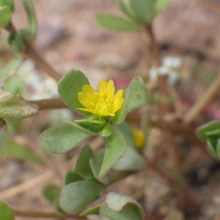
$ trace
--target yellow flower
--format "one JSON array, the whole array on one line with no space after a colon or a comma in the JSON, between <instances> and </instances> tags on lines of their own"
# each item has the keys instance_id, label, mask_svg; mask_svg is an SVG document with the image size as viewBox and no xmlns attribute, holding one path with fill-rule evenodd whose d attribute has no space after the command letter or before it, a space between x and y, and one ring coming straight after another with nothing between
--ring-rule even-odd
<instances>
[{"instance_id":1,"label":"yellow flower","mask_svg":"<svg viewBox=\"0 0 220 220\"><path fill-rule=\"evenodd\" d=\"M135 128L136 129L133 129L134 140L135 144L138 148L143 148L145 145L145 141L144 134L143 130Z\"/></svg>"},{"instance_id":2,"label":"yellow flower","mask_svg":"<svg viewBox=\"0 0 220 220\"><path fill-rule=\"evenodd\" d=\"M111 79L107 82L106 80L101 80L98 86L98 91L97 91L92 87L89 85L84 85L81 92L78 92L78 99L80 103L85 107L83 108L77 108L80 110L93 113L94 115L101 116L115 116L115 113L121 108L124 101L123 96L123 91L122 89L118 90L115 94L115 88L114 83Z\"/></svg>"}]
</instances>

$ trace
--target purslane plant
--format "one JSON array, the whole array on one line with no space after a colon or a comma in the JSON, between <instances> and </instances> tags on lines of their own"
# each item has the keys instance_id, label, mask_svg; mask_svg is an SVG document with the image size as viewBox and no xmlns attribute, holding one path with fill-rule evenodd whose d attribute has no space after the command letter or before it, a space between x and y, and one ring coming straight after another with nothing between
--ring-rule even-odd
<instances>
[{"instance_id":1,"label":"purslane plant","mask_svg":"<svg viewBox=\"0 0 220 220\"><path fill-rule=\"evenodd\" d=\"M99 135L104 138L106 145L104 157L100 170L99 177L103 177L124 154L126 152L127 144L119 126L125 119L127 113L138 107L145 105L150 100L150 94L139 77L134 78L131 82L128 88L124 90L120 90L115 93L115 88L112 80L107 81L103 80L99 83L98 91L91 87L87 78L81 71L71 71L62 78L58 86L58 89L61 97L65 104L73 110L80 114L84 115L87 118L73 121L67 121L65 126L50 129L42 134L42 140L44 145L52 151L56 153L63 153L73 148L80 142L89 136L94 136Z\"/></svg>"},{"instance_id":2,"label":"purslane plant","mask_svg":"<svg viewBox=\"0 0 220 220\"><path fill-rule=\"evenodd\" d=\"M139 77L133 79L127 89L115 91L114 81L101 80L97 90L91 87L87 78L81 71L72 71L63 77L59 83L58 88L61 97L65 104L75 111L85 116L85 119L70 121L66 121L66 125L58 128L52 128L44 132L41 137L43 144L49 149L55 153L63 153L71 149L84 139L90 136L102 136L106 145L104 150L98 151L95 155L89 146L85 146L81 152L75 166L75 169L67 174L65 180L65 184L62 189L52 186L48 186L44 191L44 195L60 213L60 210L68 214L74 214L82 212L89 214L99 214L108 216L115 215L121 215L129 219L129 213L133 213L136 219L143 219L143 214L141 210L137 212L132 209L128 212L128 208L124 208L128 202L125 202L121 209L114 211L113 207L104 205L88 211L84 211L87 206L104 193L109 182L107 174L110 169L121 170L139 170L145 168L145 162L135 149L135 141L129 140L132 136L132 131L127 128L128 133L125 132L125 125L121 126L128 112L146 104L150 98L150 94ZM54 188L56 192L53 201L51 201L51 192ZM136 205L132 205L135 209L140 210Z\"/></svg>"}]
</instances>

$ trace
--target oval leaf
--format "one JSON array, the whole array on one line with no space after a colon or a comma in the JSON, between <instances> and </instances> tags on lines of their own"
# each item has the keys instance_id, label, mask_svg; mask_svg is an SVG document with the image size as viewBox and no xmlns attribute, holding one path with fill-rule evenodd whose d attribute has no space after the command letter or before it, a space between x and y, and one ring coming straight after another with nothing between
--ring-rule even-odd
<instances>
[{"instance_id":1,"label":"oval leaf","mask_svg":"<svg viewBox=\"0 0 220 220\"><path fill-rule=\"evenodd\" d=\"M77 161L76 166L74 171L80 175L84 177L93 177L93 173L90 166L90 159L95 157L94 156L92 149L88 146L87 146L83 148L81 152Z\"/></svg>"},{"instance_id":2,"label":"oval leaf","mask_svg":"<svg viewBox=\"0 0 220 220\"><path fill-rule=\"evenodd\" d=\"M136 32L141 30L140 27L131 21L128 20L116 15L108 14L98 14L97 16L96 14L96 19L99 24L104 27L110 30L117 31L134 31Z\"/></svg>"},{"instance_id":3,"label":"oval leaf","mask_svg":"<svg viewBox=\"0 0 220 220\"><path fill-rule=\"evenodd\" d=\"M61 207L66 213L71 214L78 213L82 211L100 195L105 189L106 188L102 185L91 181L79 181L67 185L63 187L60 197L60 205Z\"/></svg>"},{"instance_id":4,"label":"oval leaf","mask_svg":"<svg viewBox=\"0 0 220 220\"><path fill-rule=\"evenodd\" d=\"M14 215L12 211L9 207L9 206L4 203L5 202L0 201L0 214L1 212L0 216L2 220L12 220L16 219L14 217Z\"/></svg>"},{"instance_id":5,"label":"oval leaf","mask_svg":"<svg viewBox=\"0 0 220 220\"><path fill-rule=\"evenodd\" d=\"M139 22L142 23L150 23L152 20L155 14L154 3L155 5L155 0L130 0L130 3L132 8L134 12L136 17L137 17Z\"/></svg>"},{"instance_id":6,"label":"oval leaf","mask_svg":"<svg viewBox=\"0 0 220 220\"><path fill-rule=\"evenodd\" d=\"M43 195L48 202L52 205L59 214L64 214L64 213L60 207L58 202L61 191L61 189L55 185L47 185L43 190Z\"/></svg>"},{"instance_id":7,"label":"oval leaf","mask_svg":"<svg viewBox=\"0 0 220 220\"><path fill-rule=\"evenodd\" d=\"M126 153L114 164L113 169L120 171L133 170L133 171L137 170L141 170L145 168L145 162L143 158L143 157L140 156L134 148L129 146L127 149Z\"/></svg>"},{"instance_id":8,"label":"oval leaf","mask_svg":"<svg viewBox=\"0 0 220 220\"><path fill-rule=\"evenodd\" d=\"M22 97L18 95L14 95L14 94L10 92L5 91L0 93L0 118L2 118L10 120L18 120L36 115L38 112L38 110L29 105Z\"/></svg>"},{"instance_id":9,"label":"oval leaf","mask_svg":"<svg viewBox=\"0 0 220 220\"><path fill-rule=\"evenodd\" d=\"M144 213L142 208L139 203L138 203L133 199L127 196L118 194L116 193L109 193L107 196L106 200L106 204L105 202L100 209L100 214L102 214L109 217L113 220L119 219L122 220L139 220L144 219Z\"/></svg>"},{"instance_id":10,"label":"oval leaf","mask_svg":"<svg viewBox=\"0 0 220 220\"><path fill-rule=\"evenodd\" d=\"M69 107L75 111L83 115L89 115L92 113L88 113L83 111L78 110L77 108L83 108L83 107L79 101L78 98L78 91L79 93L82 89L83 85L88 84L89 86L89 82L86 76L81 72L77 70L73 70L64 76L60 81L58 86L58 90L61 97L64 103Z\"/></svg>"},{"instance_id":11,"label":"oval leaf","mask_svg":"<svg viewBox=\"0 0 220 220\"><path fill-rule=\"evenodd\" d=\"M107 176L103 176L100 180L99 177L99 175L103 160L104 156L104 151L99 151L101 152L96 153L95 158L91 158L90 160L90 164L94 177L100 182L104 184L108 184L109 180Z\"/></svg>"},{"instance_id":12,"label":"oval leaf","mask_svg":"<svg viewBox=\"0 0 220 220\"><path fill-rule=\"evenodd\" d=\"M53 152L56 153L62 153L66 152L74 147L83 140L88 137L88 135L80 132L80 131L71 125L68 124L61 127L53 128L49 129L42 133L41 138L43 145Z\"/></svg>"},{"instance_id":13,"label":"oval leaf","mask_svg":"<svg viewBox=\"0 0 220 220\"><path fill-rule=\"evenodd\" d=\"M82 180L84 179L80 176L80 175L73 171L71 172L67 172L66 176L65 177L65 185L69 185L68 184Z\"/></svg>"},{"instance_id":14,"label":"oval leaf","mask_svg":"<svg viewBox=\"0 0 220 220\"><path fill-rule=\"evenodd\" d=\"M111 136L107 137L106 142L107 143L106 145L104 157L99 175L99 179L101 179L112 167L124 154L126 151L126 142L123 136L120 132L113 132Z\"/></svg>"},{"instance_id":15,"label":"oval leaf","mask_svg":"<svg viewBox=\"0 0 220 220\"><path fill-rule=\"evenodd\" d=\"M199 127L196 131L197 136L201 139L204 140L206 140L207 136L206 132L207 133L208 132L212 132L216 130L219 130L220 128L220 121L212 121L204 125Z\"/></svg>"},{"instance_id":16,"label":"oval leaf","mask_svg":"<svg viewBox=\"0 0 220 220\"><path fill-rule=\"evenodd\" d=\"M43 165L44 164L42 160L36 155L28 148L17 143L13 141L8 141L6 148L6 153L10 156L23 160L31 162L39 165Z\"/></svg>"},{"instance_id":17,"label":"oval leaf","mask_svg":"<svg viewBox=\"0 0 220 220\"><path fill-rule=\"evenodd\" d=\"M139 77L135 77L131 82L129 85L129 91L130 89L128 104L128 109L127 111L129 112L148 103L149 102L151 97L150 93L146 87L145 86L142 79Z\"/></svg>"}]
</instances>

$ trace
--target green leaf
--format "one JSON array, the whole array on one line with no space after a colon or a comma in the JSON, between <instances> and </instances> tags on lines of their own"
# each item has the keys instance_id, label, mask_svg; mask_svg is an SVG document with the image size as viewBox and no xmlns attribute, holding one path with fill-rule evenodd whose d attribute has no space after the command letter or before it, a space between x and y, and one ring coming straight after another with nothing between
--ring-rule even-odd
<instances>
[{"instance_id":1,"label":"green leaf","mask_svg":"<svg viewBox=\"0 0 220 220\"><path fill-rule=\"evenodd\" d=\"M113 220L139 220L144 219L144 213L142 208L139 203L136 202L136 201L129 197L124 195L122 195L115 193L109 193L107 196L106 201L107 202L103 204L100 209L100 214L102 214L106 216L111 218Z\"/></svg>"},{"instance_id":2,"label":"green leaf","mask_svg":"<svg viewBox=\"0 0 220 220\"><path fill-rule=\"evenodd\" d=\"M111 135L112 133L112 129L110 125L111 124L106 123L106 124L103 128L99 133L99 135L103 137L107 137Z\"/></svg>"},{"instance_id":3,"label":"green leaf","mask_svg":"<svg viewBox=\"0 0 220 220\"><path fill-rule=\"evenodd\" d=\"M155 7L156 13L159 13L166 9L170 4L171 4L172 0L157 0L155 4Z\"/></svg>"},{"instance_id":4,"label":"green leaf","mask_svg":"<svg viewBox=\"0 0 220 220\"><path fill-rule=\"evenodd\" d=\"M6 147L6 153L11 156L19 159L28 161L39 165L43 165L44 164L42 160L31 151L33 150L28 149L28 148L16 143L16 142L9 140Z\"/></svg>"},{"instance_id":5,"label":"green leaf","mask_svg":"<svg viewBox=\"0 0 220 220\"><path fill-rule=\"evenodd\" d=\"M210 137L214 137L212 136L216 137L220 137L220 129L216 130L206 132L206 136Z\"/></svg>"},{"instance_id":6,"label":"green leaf","mask_svg":"<svg viewBox=\"0 0 220 220\"><path fill-rule=\"evenodd\" d=\"M124 122L118 125L114 126L114 128L120 132L121 132L125 139L127 144L128 144L128 146L135 148L134 138L133 135L132 130L128 123Z\"/></svg>"},{"instance_id":7,"label":"green leaf","mask_svg":"<svg viewBox=\"0 0 220 220\"><path fill-rule=\"evenodd\" d=\"M4 220L15 220L14 215L12 211L9 207L9 206L4 203L5 202L0 201L0 207L1 219Z\"/></svg>"},{"instance_id":8,"label":"green leaf","mask_svg":"<svg viewBox=\"0 0 220 220\"><path fill-rule=\"evenodd\" d=\"M130 0L130 3L132 8L134 12L136 17L137 17L139 22L144 24L148 23L149 24L152 20L154 16L155 12L154 10L154 6L155 0Z\"/></svg>"},{"instance_id":9,"label":"green leaf","mask_svg":"<svg viewBox=\"0 0 220 220\"><path fill-rule=\"evenodd\" d=\"M103 185L90 181L79 181L67 185L63 187L60 197L60 205L61 207L66 213L71 214L78 213L82 211L91 203L103 192L104 192L105 188Z\"/></svg>"},{"instance_id":10,"label":"green leaf","mask_svg":"<svg viewBox=\"0 0 220 220\"><path fill-rule=\"evenodd\" d=\"M206 140L207 136L207 134L205 133L210 132L217 130L219 130L220 128L220 121L212 121L204 125L199 127L196 131L197 136L201 139L204 140Z\"/></svg>"},{"instance_id":11,"label":"green leaf","mask_svg":"<svg viewBox=\"0 0 220 220\"><path fill-rule=\"evenodd\" d=\"M126 151L127 145L126 147L126 142L123 136L120 132L113 132L111 136L107 137L106 141L106 145L104 157L103 161L99 175L99 179L101 179L112 167L124 154Z\"/></svg>"},{"instance_id":12,"label":"green leaf","mask_svg":"<svg viewBox=\"0 0 220 220\"><path fill-rule=\"evenodd\" d=\"M121 10L129 17L133 20L136 21L137 19L134 12L131 7L130 0L119 0L119 5Z\"/></svg>"},{"instance_id":13,"label":"green leaf","mask_svg":"<svg viewBox=\"0 0 220 220\"><path fill-rule=\"evenodd\" d=\"M8 139L6 122L1 119L0 120L0 160L1 160L4 154L7 142Z\"/></svg>"},{"instance_id":14,"label":"green leaf","mask_svg":"<svg viewBox=\"0 0 220 220\"><path fill-rule=\"evenodd\" d=\"M37 114L38 112L38 110L29 105L22 97L18 95L14 95L13 93L4 91L0 93L0 118L2 118L10 120L18 120L33 116Z\"/></svg>"},{"instance_id":15,"label":"green leaf","mask_svg":"<svg viewBox=\"0 0 220 220\"><path fill-rule=\"evenodd\" d=\"M77 131L88 135L94 135L94 136L98 135L98 133L87 129L75 123L75 120L74 122L70 121L66 121L64 122L72 126L77 130L79 130Z\"/></svg>"},{"instance_id":16,"label":"green leaf","mask_svg":"<svg viewBox=\"0 0 220 220\"><path fill-rule=\"evenodd\" d=\"M126 153L114 164L113 169L121 171L132 170L141 170L145 168L145 162L142 156L139 155L136 150L132 147L128 147Z\"/></svg>"},{"instance_id":17,"label":"green leaf","mask_svg":"<svg viewBox=\"0 0 220 220\"><path fill-rule=\"evenodd\" d=\"M80 216L95 215L95 214L98 215L99 214L100 206L101 205L97 205L97 206L92 207L86 210L80 214Z\"/></svg>"},{"instance_id":18,"label":"green leaf","mask_svg":"<svg viewBox=\"0 0 220 220\"><path fill-rule=\"evenodd\" d=\"M13 0L0 0L0 6L9 6L10 9L13 13L14 9L14 4Z\"/></svg>"},{"instance_id":19,"label":"green leaf","mask_svg":"<svg viewBox=\"0 0 220 220\"><path fill-rule=\"evenodd\" d=\"M116 15L108 14L97 14L96 17L96 21L102 26L110 30L117 31L132 31L136 32L141 30L139 26L133 22Z\"/></svg>"},{"instance_id":20,"label":"green leaf","mask_svg":"<svg viewBox=\"0 0 220 220\"><path fill-rule=\"evenodd\" d=\"M151 97L150 93L145 86L142 79L139 77L135 77L131 82L129 85L129 91L130 89L129 96L128 105L128 109L127 111L129 112L148 103L149 102Z\"/></svg>"},{"instance_id":21,"label":"green leaf","mask_svg":"<svg viewBox=\"0 0 220 220\"><path fill-rule=\"evenodd\" d=\"M46 200L52 205L59 214L64 214L64 213L60 207L58 202L59 200L60 195L61 191L61 189L55 185L47 185L43 190L43 195Z\"/></svg>"},{"instance_id":22,"label":"green leaf","mask_svg":"<svg viewBox=\"0 0 220 220\"><path fill-rule=\"evenodd\" d=\"M26 82L22 79L19 77L14 76L10 78L4 83L4 90L10 91L11 92L15 94L24 95L27 93L26 88Z\"/></svg>"},{"instance_id":23,"label":"green leaf","mask_svg":"<svg viewBox=\"0 0 220 220\"><path fill-rule=\"evenodd\" d=\"M19 56L14 56L16 57L12 58L12 60L4 66L0 73L0 81L4 79L5 77L14 72L17 70L22 62L22 58Z\"/></svg>"},{"instance_id":24,"label":"green leaf","mask_svg":"<svg viewBox=\"0 0 220 220\"><path fill-rule=\"evenodd\" d=\"M106 123L106 121L105 120L100 118L101 119L96 118L96 119L88 117L88 118L80 120L76 120L73 122L84 128L87 130L91 130L89 131L96 133L101 131L104 127Z\"/></svg>"},{"instance_id":25,"label":"green leaf","mask_svg":"<svg viewBox=\"0 0 220 220\"><path fill-rule=\"evenodd\" d=\"M124 92L123 96L124 100L123 104L120 110L116 112L115 116L113 117L112 122L115 124L121 124L125 119L127 115L128 104L130 92L129 88L128 90L127 88Z\"/></svg>"},{"instance_id":26,"label":"green leaf","mask_svg":"<svg viewBox=\"0 0 220 220\"><path fill-rule=\"evenodd\" d=\"M32 0L23 0L23 4L28 17L29 26L30 32L34 40L36 37L38 28L36 15L34 6L32 2Z\"/></svg>"},{"instance_id":27,"label":"green leaf","mask_svg":"<svg viewBox=\"0 0 220 220\"><path fill-rule=\"evenodd\" d=\"M3 28L7 26L10 22L12 17L12 13L9 6L2 6L0 9L0 28Z\"/></svg>"},{"instance_id":28,"label":"green leaf","mask_svg":"<svg viewBox=\"0 0 220 220\"><path fill-rule=\"evenodd\" d=\"M109 182L109 180L107 176L103 176L100 180L99 177L99 175L103 160L104 156L104 151L98 151L100 152L96 153L95 158L91 158L90 161L90 166L92 170L94 176L100 183L104 184L108 184Z\"/></svg>"},{"instance_id":29,"label":"green leaf","mask_svg":"<svg viewBox=\"0 0 220 220\"><path fill-rule=\"evenodd\" d=\"M65 185L69 185L68 184L82 180L84 179L80 176L80 175L73 171L72 172L68 172L65 177Z\"/></svg>"},{"instance_id":30,"label":"green leaf","mask_svg":"<svg viewBox=\"0 0 220 220\"><path fill-rule=\"evenodd\" d=\"M90 166L90 162L89 162L91 158L94 158L94 155L92 149L88 146L87 146L83 148L81 152L77 161L76 166L74 171L80 175L84 177L93 177L93 173Z\"/></svg>"},{"instance_id":31,"label":"green leaf","mask_svg":"<svg viewBox=\"0 0 220 220\"><path fill-rule=\"evenodd\" d=\"M17 33L15 34L10 34L8 38L8 42L12 48L14 50L16 51L14 52L22 52L26 49L25 40L23 37L22 33Z\"/></svg>"},{"instance_id":32,"label":"green leaf","mask_svg":"<svg viewBox=\"0 0 220 220\"><path fill-rule=\"evenodd\" d=\"M83 133L79 132L79 130L68 124L61 127L53 128L49 129L42 133L41 138L43 145L53 152L56 153L64 153L75 147L75 146L83 140L88 137L88 135Z\"/></svg>"},{"instance_id":33,"label":"green leaf","mask_svg":"<svg viewBox=\"0 0 220 220\"><path fill-rule=\"evenodd\" d=\"M61 97L64 103L69 107L75 111L83 115L91 115L91 113L89 113L76 109L79 108L83 108L83 107L79 101L78 98L78 92L80 92L85 84L89 85L89 82L86 76L81 72L77 70L73 70L64 76L60 81L58 86L58 90Z\"/></svg>"}]
</instances>

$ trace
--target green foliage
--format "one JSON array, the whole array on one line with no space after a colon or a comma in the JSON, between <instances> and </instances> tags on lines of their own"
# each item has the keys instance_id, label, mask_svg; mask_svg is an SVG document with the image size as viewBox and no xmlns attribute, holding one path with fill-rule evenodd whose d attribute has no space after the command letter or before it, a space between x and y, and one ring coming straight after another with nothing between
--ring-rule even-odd
<instances>
[{"instance_id":1,"label":"green foliage","mask_svg":"<svg viewBox=\"0 0 220 220\"><path fill-rule=\"evenodd\" d=\"M86 210L79 215L81 216L94 215L98 215L100 210L100 205L98 205L93 207L92 207Z\"/></svg>"},{"instance_id":2,"label":"green foliage","mask_svg":"<svg viewBox=\"0 0 220 220\"><path fill-rule=\"evenodd\" d=\"M80 175L73 171L69 172L68 172L65 177L65 185L69 185L68 184L82 180L83 180L83 176L82 178Z\"/></svg>"},{"instance_id":3,"label":"green foliage","mask_svg":"<svg viewBox=\"0 0 220 220\"><path fill-rule=\"evenodd\" d=\"M100 14L96 15L96 21L102 26L110 30L117 31L134 31L136 32L141 30L139 26L133 22L123 18L119 16L108 14Z\"/></svg>"},{"instance_id":4,"label":"green foliage","mask_svg":"<svg viewBox=\"0 0 220 220\"><path fill-rule=\"evenodd\" d=\"M0 5L1 6L0 9L0 28L4 28L5 27L10 23L12 17L12 13L9 6L2 6Z\"/></svg>"},{"instance_id":5,"label":"green foliage","mask_svg":"<svg viewBox=\"0 0 220 220\"><path fill-rule=\"evenodd\" d=\"M26 49L24 35L23 37L22 33L17 33L15 34L10 34L8 40L9 45L10 45L15 52L22 52Z\"/></svg>"},{"instance_id":6,"label":"green foliage","mask_svg":"<svg viewBox=\"0 0 220 220\"><path fill-rule=\"evenodd\" d=\"M94 136L98 135L98 133L85 128L81 126L74 122L68 121L66 121L66 123L72 126L80 132L84 133L85 134Z\"/></svg>"},{"instance_id":7,"label":"green foliage","mask_svg":"<svg viewBox=\"0 0 220 220\"><path fill-rule=\"evenodd\" d=\"M145 24L150 23L154 16L154 7L155 1L153 0L130 0L130 3L133 10L137 18L139 23Z\"/></svg>"},{"instance_id":8,"label":"green foliage","mask_svg":"<svg viewBox=\"0 0 220 220\"><path fill-rule=\"evenodd\" d=\"M135 147L128 146L127 149L126 153L114 164L113 169L120 171L133 170L141 170L145 168L145 162L142 156L140 156L134 148Z\"/></svg>"},{"instance_id":9,"label":"green foliage","mask_svg":"<svg viewBox=\"0 0 220 220\"><path fill-rule=\"evenodd\" d=\"M80 120L76 120L73 122L80 126L86 129L87 130L92 131L90 132L98 134L99 131L103 131L102 130L104 127L106 123L105 119L101 118L97 119L99 118L95 118L91 116L85 119Z\"/></svg>"},{"instance_id":10,"label":"green foliage","mask_svg":"<svg viewBox=\"0 0 220 220\"><path fill-rule=\"evenodd\" d=\"M14 9L14 4L13 0L0 0L0 6L9 6L10 9L13 13Z\"/></svg>"},{"instance_id":11,"label":"green foliage","mask_svg":"<svg viewBox=\"0 0 220 220\"><path fill-rule=\"evenodd\" d=\"M135 77L131 82L128 87L124 92L124 102L121 109L118 111L113 119L113 123L115 124L119 124L123 122L127 114L128 113L133 110L146 104L146 103L150 101L150 97L151 97L150 93L146 87L145 86L141 78L139 77Z\"/></svg>"},{"instance_id":12,"label":"green foliage","mask_svg":"<svg viewBox=\"0 0 220 220\"><path fill-rule=\"evenodd\" d=\"M104 184L108 184L109 182L108 176L106 175L105 175L101 178L99 178L99 175L100 171L103 161L104 155L104 151L100 151L96 153L94 157L90 159L90 166L92 170L94 176L100 183Z\"/></svg>"},{"instance_id":13,"label":"green foliage","mask_svg":"<svg viewBox=\"0 0 220 220\"><path fill-rule=\"evenodd\" d=\"M89 82L85 75L81 72L77 70L73 70L64 76L60 81L58 87L59 93L64 103L69 107L75 111L83 115L89 115L91 114L77 109L77 108L81 108L83 107L79 101L78 98L78 91L79 93L82 89L83 85L88 84L89 86Z\"/></svg>"},{"instance_id":14,"label":"green foliage","mask_svg":"<svg viewBox=\"0 0 220 220\"><path fill-rule=\"evenodd\" d=\"M106 142L105 152L104 157L102 164L102 166L99 174L99 178L102 178L112 167L125 153L127 148L127 145L125 140L123 136L120 132L115 132L117 131L113 132L111 136L107 137Z\"/></svg>"},{"instance_id":15,"label":"green foliage","mask_svg":"<svg viewBox=\"0 0 220 220\"><path fill-rule=\"evenodd\" d=\"M32 1L33 0L23 0L23 4L28 17L29 25L29 29L31 30L25 30L25 33L24 33L26 37L25 39L28 39L28 41L32 39L35 39L36 38L38 26L37 25L37 20L34 7Z\"/></svg>"},{"instance_id":16,"label":"green foliage","mask_svg":"<svg viewBox=\"0 0 220 220\"><path fill-rule=\"evenodd\" d=\"M74 147L83 140L88 137L88 135L80 132L80 131L71 125L68 124L61 127L53 128L49 129L42 133L41 138L43 145L53 152L56 153L62 153L66 152Z\"/></svg>"},{"instance_id":17,"label":"green foliage","mask_svg":"<svg viewBox=\"0 0 220 220\"><path fill-rule=\"evenodd\" d=\"M16 219L14 217L13 211L9 208L9 206L4 203L5 202L0 201L0 214L1 220L12 220Z\"/></svg>"},{"instance_id":18,"label":"green foliage","mask_svg":"<svg viewBox=\"0 0 220 220\"><path fill-rule=\"evenodd\" d=\"M61 207L66 213L71 214L78 213L82 211L99 196L100 196L100 194L104 192L105 188L104 186L98 183L90 181L83 180L83 181L74 182L67 185L62 189L60 197L60 205Z\"/></svg>"},{"instance_id":19,"label":"green foliage","mask_svg":"<svg viewBox=\"0 0 220 220\"><path fill-rule=\"evenodd\" d=\"M155 4L155 7L156 13L159 13L164 10L169 6L172 1L173 0L157 0Z\"/></svg>"},{"instance_id":20,"label":"green foliage","mask_svg":"<svg viewBox=\"0 0 220 220\"><path fill-rule=\"evenodd\" d=\"M64 213L60 207L58 201L60 196L61 190L61 189L55 185L47 185L43 190L43 195L46 200L52 205L59 214L63 215Z\"/></svg>"},{"instance_id":21,"label":"green foliage","mask_svg":"<svg viewBox=\"0 0 220 220\"><path fill-rule=\"evenodd\" d=\"M110 193L107 195L106 202L101 206L100 210L100 214L101 214L108 217L113 220L139 220L144 219L144 213L141 207L136 201L131 198L130 197L114 193Z\"/></svg>"},{"instance_id":22,"label":"green foliage","mask_svg":"<svg viewBox=\"0 0 220 220\"><path fill-rule=\"evenodd\" d=\"M6 147L6 151L7 155L9 155L16 158L27 161L40 165L43 165L43 161L37 156L29 149L28 148L17 143L13 141L9 140L7 143Z\"/></svg>"},{"instance_id":23,"label":"green foliage","mask_svg":"<svg viewBox=\"0 0 220 220\"><path fill-rule=\"evenodd\" d=\"M18 69L22 61L22 58L19 56L15 56L10 62L6 64L1 71L0 77L0 81L4 79L5 77L14 72ZM4 87L5 89L5 84Z\"/></svg>"},{"instance_id":24,"label":"green foliage","mask_svg":"<svg viewBox=\"0 0 220 220\"><path fill-rule=\"evenodd\" d=\"M1 118L0 121L0 160L1 160L4 154L7 142L8 137L7 132L7 127L5 121L4 122Z\"/></svg>"},{"instance_id":25,"label":"green foliage","mask_svg":"<svg viewBox=\"0 0 220 220\"><path fill-rule=\"evenodd\" d=\"M140 107L144 105L150 101L150 97L151 97L150 93L145 86L142 79L139 77L135 77L131 82L129 85L129 91L130 89L129 95L127 111L129 112L135 109L136 108Z\"/></svg>"},{"instance_id":26,"label":"green foliage","mask_svg":"<svg viewBox=\"0 0 220 220\"><path fill-rule=\"evenodd\" d=\"M29 105L22 97L18 95L14 95L13 93L4 91L0 93L0 118L6 119L9 120L18 120L33 116L37 114L38 112L38 110Z\"/></svg>"},{"instance_id":27,"label":"green foliage","mask_svg":"<svg viewBox=\"0 0 220 220\"><path fill-rule=\"evenodd\" d=\"M207 145L208 145L208 149L212 155L220 159L220 121L212 121L198 128L196 132L198 137L203 140L206 141Z\"/></svg>"},{"instance_id":28,"label":"green foliage","mask_svg":"<svg viewBox=\"0 0 220 220\"><path fill-rule=\"evenodd\" d=\"M125 15L129 17L130 20L125 19L119 16L110 14L98 14L96 17L97 22L102 26L108 29L115 31L141 31L143 26L151 24L154 17L168 7L172 0L116 0L116 1L119 5L121 10Z\"/></svg>"},{"instance_id":29,"label":"green foliage","mask_svg":"<svg viewBox=\"0 0 220 220\"><path fill-rule=\"evenodd\" d=\"M87 147L84 147L80 154L75 167L75 172L81 176L89 178L89 177L93 177L93 173L90 166L90 159L93 158L94 158L94 156L93 152L89 146L85 146Z\"/></svg>"}]
</instances>

